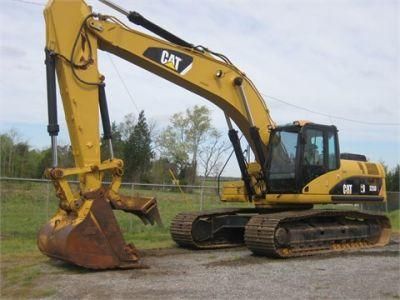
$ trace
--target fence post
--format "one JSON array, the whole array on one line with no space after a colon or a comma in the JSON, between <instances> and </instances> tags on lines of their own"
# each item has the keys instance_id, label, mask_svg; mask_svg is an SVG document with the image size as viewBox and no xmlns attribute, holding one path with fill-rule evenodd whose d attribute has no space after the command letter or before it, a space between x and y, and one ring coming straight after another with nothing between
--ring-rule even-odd
<instances>
[{"instance_id":1,"label":"fence post","mask_svg":"<svg viewBox=\"0 0 400 300\"><path fill-rule=\"evenodd\" d=\"M385 213L388 214L388 199L389 201L388 196L385 202Z\"/></svg>"},{"instance_id":2,"label":"fence post","mask_svg":"<svg viewBox=\"0 0 400 300\"><path fill-rule=\"evenodd\" d=\"M204 210L203 209L204 193L204 181L203 179L200 189L201 187L200 196L200 211Z\"/></svg>"},{"instance_id":3,"label":"fence post","mask_svg":"<svg viewBox=\"0 0 400 300\"><path fill-rule=\"evenodd\" d=\"M133 226L133 220L134 216L133 214L129 214L131 215L130 219L129 228L129 232L132 232ZM134 184L132 181L131 188L131 197L134 197Z\"/></svg>"},{"instance_id":4,"label":"fence post","mask_svg":"<svg viewBox=\"0 0 400 300\"><path fill-rule=\"evenodd\" d=\"M200 211L204 210L203 209L203 189L204 188L200 187Z\"/></svg>"},{"instance_id":5,"label":"fence post","mask_svg":"<svg viewBox=\"0 0 400 300\"><path fill-rule=\"evenodd\" d=\"M50 219L49 218L49 205L50 189L50 181L48 181L47 184L47 190L46 205L46 220Z\"/></svg>"}]
</instances>

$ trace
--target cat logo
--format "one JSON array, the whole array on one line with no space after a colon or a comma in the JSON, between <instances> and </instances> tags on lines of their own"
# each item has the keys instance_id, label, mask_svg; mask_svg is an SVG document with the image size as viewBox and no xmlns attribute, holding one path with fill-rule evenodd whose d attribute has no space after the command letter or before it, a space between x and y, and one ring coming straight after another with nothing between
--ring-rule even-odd
<instances>
[{"instance_id":1,"label":"cat logo","mask_svg":"<svg viewBox=\"0 0 400 300\"><path fill-rule=\"evenodd\" d=\"M161 56L161 63L168 67L177 71L179 67L179 65L182 60L183 59L178 56L168 52L167 50L163 50Z\"/></svg>"},{"instance_id":2,"label":"cat logo","mask_svg":"<svg viewBox=\"0 0 400 300\"><path fill-rule=\"evenodd\" d=\"M352 184L343 184L343 194L346 195L351 195L352 193Z\"/></svg>"},{"instance_id":3,"label":"cat logo","mask_svg":"<svg viewBox=\"0 0 400 300\"><path fill-rule=\"evenodd\" d=\"M183 53L174 50L159 48L151 47L145 50L143 55L147 58L160 64L182 75L184 75L191 69L193 61L192 57Z\"/></svg>"}]
</instances>

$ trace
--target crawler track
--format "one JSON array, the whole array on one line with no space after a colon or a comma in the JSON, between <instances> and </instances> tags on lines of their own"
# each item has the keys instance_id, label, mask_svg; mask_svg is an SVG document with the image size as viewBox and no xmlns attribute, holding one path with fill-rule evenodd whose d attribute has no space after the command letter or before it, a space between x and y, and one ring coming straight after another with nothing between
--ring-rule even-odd
<instances>
[{"instance_id":1,"label":"crawler track","mask_svg":"<svg viewBox=\"0 0 400 300\"><path fill-rule=\"evenodd\" d=\"M372 215L354 211L318 210L307 210L305 211L294 211L266 214L262 214L252 217L246 225L244 237L246 246L255 254L272 257L295 257L348 250L353 250L386 245L390 238L390 223L387 217L378 215Z\"/></svg>"},{"instance_id":2,"label":"crawler track","mask_svg":"<svg viewBox=\"0 0 400 300\"><path fill-rule=\"evenodd\" d=\"M179 213L173 220L171 226L171 235L174 241L181 247L196 249L213 249L239 246L245 244L254 254L272 257L288 258L348 250L354 250L387 245L391 231L390 222L386 216L368 214L355 211L323 210L297 210L285 211L274 209L263 210L259 209L239 209L231 208L200 212ZM226 220L222 227L218 219L240 216L241 221L234 231L215 230L228 225L232 222Z\"/></svg>"},{"instance_id":3,"label":"crawler track","mask_svg":"<svg viewBox=\"0 0 400 300\"><path fill-rule=\"evenodd\" d=\"M257 216L261 213L266 213L270 214L287 210L287 207L277 207L275 208L232 208L218 209L199 212L184 212L177 215L172 221L170 230L173 240L181 247L196 249L213 249L239 246L244 244L244 232L245 226L251 217ZM304 207L293 207L291 209L304 210Z\"/></svg>"},{"instance_id":4,"label":"crawler track","mask_svg":"<svg viewBox=\"0 0 400 300\"><path fill-rule=\"evenodd\" d=\"M232 241L226 238L221 237L217 237L213 239L201 240L195 240L192 233L194 225L196 227L196 222L201 219L206 219L214 217L229 215L234 215L240 213L248 212L250 210L242 209L229 208L227 209L222 209L199 212L186 212L178 214L172 221L170 231L173 239L180 247L199 249L214 249L239 246L243 244L243 240L236 241Z\"/></svg>"}]
</instances>

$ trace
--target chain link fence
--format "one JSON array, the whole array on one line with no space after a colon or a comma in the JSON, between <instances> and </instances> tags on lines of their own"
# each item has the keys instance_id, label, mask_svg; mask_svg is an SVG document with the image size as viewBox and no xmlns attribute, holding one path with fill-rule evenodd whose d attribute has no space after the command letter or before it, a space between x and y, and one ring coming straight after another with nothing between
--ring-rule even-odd
<instances>
[{"instance_id":1,"label":"chain link fence","mask_svg":"<svg viewBox=\"0 0 400 300\"><path fill-rule=\"evenodd\" d=\"M212 200L215 201L219 200L219 188L214 181L205 181L204 185L186 185L164 184L125 182L121 184L121 193L132 196L139 194L143 196L150 196L158 198L162 201L165 195L169 195L168 200L172 195L175 200L189 201L193 204L197 202L200 210L202 210L208 206L205 202ZM12 193L14 187L17 194L20 189L26 190L33 187L33 192L41 194L45 204L45 210L48 211L51 201L58 201L55 197L54 191L51 180L45 179L19 178L5 177L0 177L0 197L4 192L3 188ZM356 204L360 209L366 211L387 213L396 210L400 209L400 192L387 192L387 201L384 203L368 203ZM72 187L78 188L79 181L69 181ZM107 185L111 182L103 182Z\"/></svg>"},{"instance_id":2,"label":"chain link fence","mask_svg":"<svg viewBox=\"0 0 400 300\"><path fill-rule=\"evenodd\" d=\"M209 185L211 184L215 184L215 181L205 181L203 185L188 185L162 184L127 182L122 182L120 190L122 194L133 196L139 193L144 196L150 196L158 198L157 196L161 196L164 194L174 195L176 200L189 201L198 201L200 209L205 208L205 202L211 198L219 199L219 187L216 185ZM9 191L7 192L12 192L11 187L15 187L17 191L18 189L26 187L32 188L37 191L41 190L40 194L45 195L46 208L49 206L49 202L53 197L54 191L52 181L47 179L18 178L10 177L0 177L1 186ZM71 180L69 182L73 190L78 188L79 182ZM102 182L106 185L110 184L110 182Z\"/></svg>"},{"instance_id":3,"label":"chain link fence","mask_svg":"<svg viewBox=\"0 0 400 300\"><path fill-rule=\"evenodd\" d=\"M36 237L41 227L56 213L59 203L52 182L44 179L0 178L0 254L23 253L37 253ZM164 226L145 226L139 218L135 215L116 210L113 212L126 241L133 242L137 248L159 248L173 246L174 244L170 237L169 228L172 220L178 213L233 206L219 201L216 186L210 186L211 182L207 182L202 186L183 186L179 189L176 185L162 184L123 183L120 190L121 194L129 196L156 197L160 213ZM72 189L78 189L78 182L71 182Z\"/></svg>"},{"instance_id":4,"label":"chain link fence","mask_svg":"<svg viewBox=\"0 0 400 300\"><path fill-rule=\"evenodd\" d=\"M127 241L132 241L140 248L149 248L166 247L174 245L170 237L169 228L172 220L178 213L228 207L253 207L253 203L226 203L219 201L218 189L213 182L205 182L202 186L186 185L179 188L175 185L165 184L123 183L120 190L122 195L156 197L160 213L164 226L144 226L137 216L120 211L114 211L120 228ZM59 202L51 181L43 179L0 178L0 247L1 253L31 253L37 252L36 237L39 230L57 211ZM377 204L357 204L353 205L355 209L360 209L369 212L376 212L389 213L399 208L399 193L392 193L388 192L388 202ZM78 189L78 182L71 182L73 188ZM350 203L346 208L353 209L353 208ZM317 206L322 209L325 206Z\"/></svg>"},{"instance_id":5,"label":"chain link fence","mask_svg":"<svg viewBox=\"0 0 400 300\"><path fill-rule=\"evenodd\" d=\"M398 210L400 209L400 193L398 192L387 192L387 201L384 203L362 203L360 208L364 211L376 212L385 213L389 213L393 211Z\"/></svg>"}]
</instances>

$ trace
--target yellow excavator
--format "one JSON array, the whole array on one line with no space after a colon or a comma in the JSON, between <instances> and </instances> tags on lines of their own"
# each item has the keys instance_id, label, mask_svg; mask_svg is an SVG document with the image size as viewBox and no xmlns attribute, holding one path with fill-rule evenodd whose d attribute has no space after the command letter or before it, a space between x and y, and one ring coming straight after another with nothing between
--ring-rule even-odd
<instances>
[{"instance_id":1,"label":"yellow excavator","mask_svg":"<svg viewBox=\"0 0 400 300\"><path fill-rule=\"evenodd\" d=\"M59 210L38 232L38 247L46 255L91 269L132 268L141 266L140 256L134 246L125 242L112 210L117 209L136 214L145 224L161 223L156 200L150 197L127 197L119 194L123 171L123 161L114 157L105 89L105 78L98 70L98 49L111 53L207 99L224 111L229 129L229 136L241 171L242 181L225 183L221 200L252 202L255 208L237 208L177 214L171 225L171 235L178 245L197 249L211 249L245 244L255 254L278 257L291 257L387 245L392 227L387 217L350 210L316 209L313 205L370 202L379 203L386 200L384 169L381 164L366 161L365 156L340 152L336 127L317 124L305 121L296 121L288 125L277 126L272 120L265 102L251 80L226 57L203 46L196 46L183 40L134 11L128 11L107 0L101 1L126 16L128 20L154 33L158 38L130 28L114 16L96 13L82 0L50 0L44 11L46 26L46 64L49 124L48 129L52 144L53 164L45 173L53 181L59 201ZM56 82L57 78L61 94L75 162L74 168L59 168L57 160L57 137L59 130L57 115ZM251 147L255 157L255 162L246 162L234 122ZM100 158L99 114L103 125L103 136L109 149L109 159ZM73 176L79 177L79 190L73 190L67 180ZM111 184L104 186L102 182L106 172L112 175Z\"/></svg>"}]
</instances>

